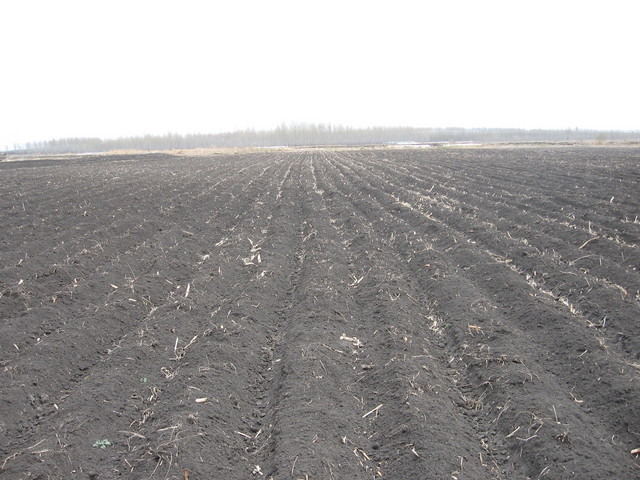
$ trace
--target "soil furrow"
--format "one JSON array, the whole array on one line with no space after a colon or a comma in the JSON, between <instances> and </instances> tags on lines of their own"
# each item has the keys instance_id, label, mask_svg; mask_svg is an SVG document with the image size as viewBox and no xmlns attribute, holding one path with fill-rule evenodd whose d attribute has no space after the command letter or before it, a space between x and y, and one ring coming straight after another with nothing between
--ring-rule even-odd
<instances>
[{"instance_id":1,"label":"soil furrow","mask_svg":"<svg viewBox=\"0 0 640 480\"><path fill-rule=\"evenodd\" d=\"M357 337L366 347L361 354L360 366L363 370L355 390L362 401L370 406L383 405L369 421L368 430L371 445L370 456L379 463L382 473L395 478L404 478L417 468L436 477L453 476L460 478L496 478L500 475L496 464L491 462L495 453L482 446L483 433L478 431L466 408L459 408L460 396L456 383L455 372L448 364L449 359L441 339L441 326L433 308L437 301L412 281L406 257L397 251L397 244L404 241L415 248L421 243L416 234L377 215L375 203L362 197L365 190L357 183L351 184L336 172L334 165L324 165L320 189L333 193L326 202L337 217L334 222L350 251L350 267L353 271L353 295L357 310L362 311L364 320L357 330ZM446 418L454 443L433 442L440 434L440 423L433 420L435 412ZM440 461L437 469L432 466L436 457Z\"/></svg>"}]
</instances>

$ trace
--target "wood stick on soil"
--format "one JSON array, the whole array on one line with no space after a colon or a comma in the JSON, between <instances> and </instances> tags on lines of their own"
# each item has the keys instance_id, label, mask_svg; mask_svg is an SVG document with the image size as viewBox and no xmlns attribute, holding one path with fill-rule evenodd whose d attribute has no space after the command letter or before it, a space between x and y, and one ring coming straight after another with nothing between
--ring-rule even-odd
<instances>
[{"instance_id":1,"label":"wood stick on soil","mask_svg":"<svg viewBox=\"0 0 640 480\"><path fill-rule=\"evenodd\" d=\"M373 413L377 413L379 409L384 405L382 404L381 404L376 407L363 415L362 418L365 418Z\"/></svg>"},{"instance_id":2,"label":"wood stick on soil","mask_svg":"<svg viewBox=\"0 0 640 480\"><path fill-rule=\"evenodd\" d=\"M519 425L517 428L505 437L506 438L511 438L515 433L519 431L521 427Z\"/></svg>"},{"instance_id":3,"label":"wood stick on soil","mask_svg":"<svg viewBox=\"0 0 640 480\"><path fill-rule=\"evenodd\" d=\"M601 237L597 236L588 240L582 244L579 248L579 250L583 249L589 243L599 239Z\"/></svg>"}]
</instances>

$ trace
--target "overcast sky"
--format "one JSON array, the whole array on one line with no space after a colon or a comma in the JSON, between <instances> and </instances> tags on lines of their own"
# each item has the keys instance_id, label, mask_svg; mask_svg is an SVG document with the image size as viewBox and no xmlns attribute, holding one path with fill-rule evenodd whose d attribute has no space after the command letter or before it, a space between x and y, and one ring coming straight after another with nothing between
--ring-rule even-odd
<instances>
[{"instance_id":1,"label":"overcast sky","mask_svg":"<svg viewBox=\"0 0 640 480\"><path fill-rule=\"evenodd\" d=\"M213 133L244 128L268 129L285 122L318 122L356 126L579 128L640 130L640 36L638 26L640 3L636 0L454 1L246 0L242 1L80 0L25 0L1 2L0 149L22 142L65 137L110 137L168 133Z\"/></svg>"}]
</instances>

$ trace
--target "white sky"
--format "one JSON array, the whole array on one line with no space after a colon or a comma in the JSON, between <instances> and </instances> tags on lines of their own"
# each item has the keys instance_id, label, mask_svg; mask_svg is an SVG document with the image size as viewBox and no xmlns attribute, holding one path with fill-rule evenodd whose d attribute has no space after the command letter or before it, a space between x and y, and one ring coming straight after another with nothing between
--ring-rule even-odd
<instances>
[{"instance_id":1,"label":"white sky","mask_svg":"<svg viewBox=\"0 0 640 480\"><path fill-rule=\"evenodd\" d=\"M27 141L66 137L110 137L168 133L212 133L243 128L272 128L283 122L319 122L356 126L579 128L640 130L640 3L636 0L449 1L263 0L225 1L99 0L14 0L0 3L0 150Z\"/></svg>"}]
</instances>

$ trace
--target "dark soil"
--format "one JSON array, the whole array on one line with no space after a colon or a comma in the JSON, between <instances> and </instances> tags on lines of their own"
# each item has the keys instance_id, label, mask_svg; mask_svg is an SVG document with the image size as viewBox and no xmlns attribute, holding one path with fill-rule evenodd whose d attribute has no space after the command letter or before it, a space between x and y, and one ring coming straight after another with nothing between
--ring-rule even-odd
<instances>
[{"instance_id":1,"label":"dark soil","mask_svg":"<svg viewBox=\"0 0 640 480\"><path fill-rule=\"evenodd\" d=\"M631 451L640 447L640 148L537 147L527 148L318 150L202 156L150 155L96 156L0 163L0 479L378 479L570 479L640 479L640 461Z\"/></svg>"}]
</instances>

